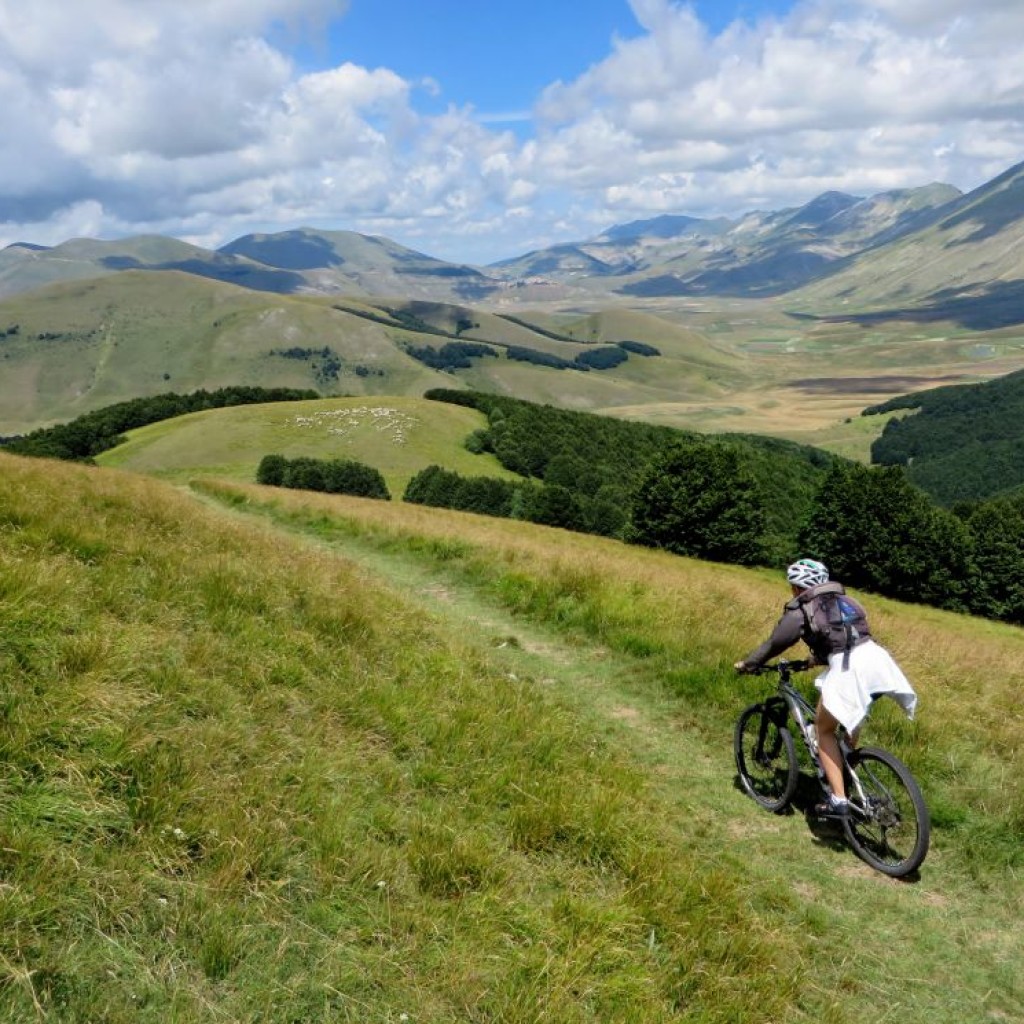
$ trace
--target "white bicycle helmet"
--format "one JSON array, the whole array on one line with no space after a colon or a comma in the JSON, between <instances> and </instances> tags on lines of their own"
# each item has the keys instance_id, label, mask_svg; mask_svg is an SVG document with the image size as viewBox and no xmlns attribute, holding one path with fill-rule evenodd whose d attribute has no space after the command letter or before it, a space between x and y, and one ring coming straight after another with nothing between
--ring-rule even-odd
<instances>
[{"instance_id":1,"label":"white bicycle helmet","mask_svg":"<svg viewBox=\"0 0 1024 1024\"><path fill-rule=\"evenodd\" d=\"M786 574L789 583L802 588L808 588L828 582L829 578L828 570L825 565L812 559L800 559L788 567Z\"/></svg>"}]
</instances>

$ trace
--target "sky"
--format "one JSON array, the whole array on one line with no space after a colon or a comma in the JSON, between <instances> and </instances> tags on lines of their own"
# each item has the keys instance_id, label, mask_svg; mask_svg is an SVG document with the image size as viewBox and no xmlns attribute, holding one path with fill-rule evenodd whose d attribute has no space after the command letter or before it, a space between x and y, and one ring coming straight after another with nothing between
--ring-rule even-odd
<instances>
[{"instance_id":1,"label":"sky","mask_svg":"<svg viewBox=\"0 0 1024 1024\"><path fill-rule=\"evenodd\" d=\"M969 192L1024 159L1024 2L1020 0L300 0L75 0L0 0L0 247L19 241L52 246L70 238L164 234L214 249L244 234L307 227L379 235L441 259L483 265L555 244L593 239L610 226L664 214L715 217L798 206L831 189L864 196L943 181Z\"/></svg>"}]
</instances>

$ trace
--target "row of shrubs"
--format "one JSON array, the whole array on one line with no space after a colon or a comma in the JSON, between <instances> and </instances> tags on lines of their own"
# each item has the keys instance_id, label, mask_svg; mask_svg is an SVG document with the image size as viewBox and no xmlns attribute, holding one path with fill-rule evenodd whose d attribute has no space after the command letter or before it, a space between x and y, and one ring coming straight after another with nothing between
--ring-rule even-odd
<instances>
[{"instance_id":1,"label":"row of shrubs","mask_svg":"<svg viewBox=\"0 0 1024 1024\"><path fill-rule=\"evenodd\" d=\"M576 494L565 487L534 482L481 477L466 477L433 464L420 471L409 481L402 498L409 503L446 508L561 527L579 532L618 537L626 523L626 512L621 504ZM263 457L257 470L257 482L266 485L387 500L392 499L385 480L377 469L352 460L323 460L306 457L291 459L272 453Z\"/></svg>"},{"instance_id":2,"label":"row of shrubs","mask_svg":"<svg viewBox=\"0 0 1024 1024\"><path fill-rule=\"evenodd\" d=\"M354 460L323 460L306 457L291 459L275 454L267 454L261 461L257 470L257 482L266 485L330 493L345 494L387 500L391 497L384 478L378 470Z\"/></svg>"}]
</instances>

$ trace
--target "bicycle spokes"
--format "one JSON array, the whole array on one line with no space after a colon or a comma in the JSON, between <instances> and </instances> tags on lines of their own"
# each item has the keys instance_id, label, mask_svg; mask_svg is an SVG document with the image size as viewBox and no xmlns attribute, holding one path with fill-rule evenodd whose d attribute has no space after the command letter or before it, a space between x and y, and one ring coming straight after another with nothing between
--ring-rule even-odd
<instances>
[{"instance_id":1,"label":"bicycle spokes","mask_svg":"<svg viewBox=\"0 0 1024 1024\"><path fill-rule=\"evenodd\" d=\"M894 756L882 750L857 751L851 756L852 812L845 824L848 837L858 855L876 869L896 877L908 874L919 866L927 851L930 831L927 810L919 790L908 769Z\"/></svg>"}]
</instances>

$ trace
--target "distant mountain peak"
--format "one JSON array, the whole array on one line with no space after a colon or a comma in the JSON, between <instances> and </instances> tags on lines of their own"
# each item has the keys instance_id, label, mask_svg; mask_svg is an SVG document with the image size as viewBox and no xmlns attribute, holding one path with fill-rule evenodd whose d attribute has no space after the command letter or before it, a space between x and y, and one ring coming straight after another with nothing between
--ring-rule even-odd
<instances>
[{"instance_id":1,"label":"distant mountain peak","mask_svg":"<svg viewBox=\"0 0 1024 1024\"><path fill-rule=\"evenodd\" d=\"M862 202L864 197L855 196L837 191L827 191L798 209L785 223L789 225L810 226L821 226L833 217Z\"/></svg>"},{"instance_id":2,"label":"distant mountain peak","mask_svg":"<svg viewBox=\"0 0 1024 1024\"><path fill-rule=\"evenodd\" d=\"M667 215L611 226L599 236L598 241L605 240L619 242L647 237L662 238L672 238L711 226L721 226L723 220L713 221L682 215Z\"/></svg>"}]
</instances>

